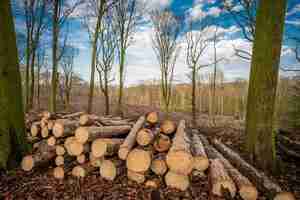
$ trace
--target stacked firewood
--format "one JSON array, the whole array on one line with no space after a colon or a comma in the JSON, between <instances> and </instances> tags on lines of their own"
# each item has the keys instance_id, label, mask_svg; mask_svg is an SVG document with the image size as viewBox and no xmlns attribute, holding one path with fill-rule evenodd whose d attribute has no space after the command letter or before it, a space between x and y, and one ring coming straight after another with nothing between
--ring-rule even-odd
<instances>
[{"instance_id":1,"label":"stacked firewood","mask_svg":"<svg viewBox=\"0 0 300 200\"><path fill-rule=\"evenodd\" d=\"M169 187L184 191L189 188L192 171L196 170L202 173L207 171L210 184L210 195L212 199L233 198L238 195L245 200L255 200L258 196L257 188L264 192L270 193L274 199L293 199L292 194L282 191L280 187L237 156L219 141L212 141L213 145L202 135L196 130L187 129L183 119L176 123L171 120L160 121L157 112L150 112L145 116L141 116L134 124L130 120L117 117L101 117L80 112L66 115L52 115L48 112L44 112L40 121L32 122L30 133L30 140L34 142L32 154L24 157L21 166L23 170L28 171L41 166L48 166L52 162L54 166L53 171L53 176L58 179L62 179L67 175L78 177L84 177L93 171L98 170L102 178L112 181L122 173L126 173L129 180L152 187L158 187L163 181ZM123 170L125 165L127 172ZM243 175L240 170L248 176Z\"/></svg>"}]
</instances>

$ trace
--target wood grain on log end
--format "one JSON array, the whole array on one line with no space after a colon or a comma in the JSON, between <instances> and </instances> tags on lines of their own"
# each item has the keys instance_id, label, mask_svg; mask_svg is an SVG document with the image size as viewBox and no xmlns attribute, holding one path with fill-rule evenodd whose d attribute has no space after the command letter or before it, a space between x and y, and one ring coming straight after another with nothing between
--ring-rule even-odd
<instances>
[{"instance_id":1,"label":"wood grain on log end","mask_svg":"<svg viewBox=\"0 0 300 200\"><path fill-rule=\"evenodd\" d=\"M101 177L107 180L112 181L116 178L117 174L117 170L115 165L112 161L108 160L104 160L101 165L100 168L100 173Z\"/></svg>"},{"instance_id":2,"label":"wood grain on log end","mask_svg":"<svg viewBox=\"0 0 300 200\"><path fill-rule=\"evenodd\" d=\"M187 187L188 189L190 183L189 181L189 177L185 175L181 175L173 172L171 171L170 171L166 174L165 179L165 181L167 186L173 188L183 191L187 190Z\"/></svg>"},{"instance_id":3,"label":"wood grain on log end","mask_svg":"<svg viewBox=\"0 0 300 200\"><path fill-rule=\"evenodd\" d=\"M147 122L152 123L150 124L154 124L158 122L158 113L156 112L152 112L148 113L146 118Z\"/></svg>"},{"instance_id":4,"label":"wood grain on log end","mask_svg":"<svg viewBox=\"0 0 300 200\"><path fill-rule=\"evenodd\" d=\"M77 140L79 142L83 144L87 142L89 137L89 134L88 130L84 127L80 127L76 129L75 132L75 137Z\"/></svg>"},{"instance_id":5,"label":"wood grain on log end","mask_svg":"<svg viewBox=\"0 0 300 200\"><path fill-rule=\"evenodd\" d=\"M55 167L53 170L53 176L57 179L63 179L64 177L64 169L61 167Z\"/></svg>"},{"instance_id":6,"label":"wood grain on log end","mask_svg":"<svg viewBox=\"0 0 300 200\"><path fill-rule=\"evenodd\" d=\"M134 172L142 173L146 171L150 168L151 162L151 155L149 151L147 151L140 149L133 149L128 155L127 159L126 160L126 165L128 169Z\"/></svg>"},{"instance_id":7,"label":"wood grain on log end","mask_svg":"<svg viewBox=\"0 0 300 200\"><path fill-rule=\"evenodd\" d=\"M275 200L296 200L295 196L290 192L282 192L278 194L277 194L274 199Z\"/></svg>"},{"instance_id":8,"label":"wood grain on log end","mask_svg":"<svg viewBox=\"0 0 300 200\"><path fill-rule=\"evenodd\" d=\"M132 170L127 170L127 175L128 179L129 179L136 182L140 184L145 182L145 175L143 173L139 173L131 171Z\"/></svg>"},{"instance_id":9,"label":"wood grain on log end","mask_svg":"<svg viewBox=\"0 0 300 200\"><path fill-rule=\"evenodd\" d=\"M25 171L29 171L33 169L34 165L34 160L32 156L33 155L28 155L24 157L23 158L21 164L21 168Z\"/></svg>"},{"instance_id":10,"label":"wood grain on log end","mask_svg":"<svg viewBox=\"0 0 300 200\"><path fill-rule=\"evenodd\" d=\"M79 166L75 166L72 170L71 174L76 177L81 178L86 176L86 174L85 170L82 166L78 165Z\"/></svg>"},{"instance_id":11,"label":"wood grain on log end","mask_svg":"<svg viewBox=\"0 0 300 200\"><path fill-rule=\"evenodd\" d=\"M161 127L160 127L162 132L165 134L171 134L175 132L176 128L176 126L174 122L170 120L164 120L161 125Z\"/></svg>"}]
</instances>

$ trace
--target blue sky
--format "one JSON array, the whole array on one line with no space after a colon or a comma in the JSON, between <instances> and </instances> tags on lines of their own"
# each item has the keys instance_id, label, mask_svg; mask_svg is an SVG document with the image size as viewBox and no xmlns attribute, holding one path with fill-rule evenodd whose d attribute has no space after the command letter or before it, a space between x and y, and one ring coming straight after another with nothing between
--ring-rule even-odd
<instances>
[{"instance_id":1,"label":"blue sky","mask_svg":"<svg viewBox=\"0 0 300 200\"><path fill-rule=\"evenodd\" d=\"M203 20L218 22L218 31L221 36L217 46L217 57L226 58L224 62L218 64L218 68L224 71L225 80L230 81L239 78L248 79L250 63L234 55L234 50L233 46L251 52L251 43L244 39L241 31L235 23L230 14L221 9L221 0L137 0L147 2L147 8L156 9L169 9L184 22L191 20L196 24L202 19ZM147 12L144 12L144 21L138 28L133 37L133 42L127 51L126 62L126 72L127 70L126 84L129 85L138 83L144 80L159 79L160 72L158 63L152 47L152 41L153 29ZM73 16L72 22L70 24L70 37L69 42L73 45L79 48L79 54L75 60L75 71L88 81L90 76L90 71L91 49L88 34L86 30L81 23L78 17L87 11L82 7L78 7ZM291 35L300 37L300 0L288 0L285 29L285 39ZM188 69L185 62L185 45L184 36L187 30L183 27L180 39L181 51L175 69L175 80L178 82L189 82L187 77ZM286 39L283 46L281 62L283 66L295 67L300 65L296 61L293 53L290 49L294 47L294 42ZM203 64L209 63L213 58L213 50L211 44L201 59ZM16 17L16 28L20 29L24 28L24 19ZM216 25L213 23L207 27L208 34L213 31ZM200 73L204 74L213 69L209 67L202 70ZM114 72L116 75L117 61ZM197 31L197 27L193 31Z\"/></svg>"}]
</instances>

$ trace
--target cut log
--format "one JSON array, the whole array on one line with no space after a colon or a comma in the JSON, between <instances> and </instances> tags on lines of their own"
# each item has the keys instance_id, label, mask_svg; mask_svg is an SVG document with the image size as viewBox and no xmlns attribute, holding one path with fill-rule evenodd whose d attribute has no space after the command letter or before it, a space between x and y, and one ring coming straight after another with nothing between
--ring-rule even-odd
<instances>
[{"instance_id":1,"label":"cut log","mask_svg":"<svg viewBox=\"0 0 300 200\"><path fill-rule=\"evenodd\" d=\"M136 140L139 145L144 146L148 145L149 144L153 141L155 134L152 130L144 128L140 130L139 130L137 134Z\"/></svg>"},{"instance_id":2,"label":"cut log","mask_svg":"<svg viewBox=\"0 0 300 200\"><path fill-rule=\"evenodd\" d=\"M86 158L85 154L81 154L77 156L76 159L79 164L81 164L85 163L86 159Z\"/></svg>"},{"instance_id":3,"label":"cut log","mask_svg":"<svg viewBox=\"0 0 300 200\"><path fill-rule=\"evenodd\" d=\"M48 129L48 130L52 130L54 125L54 121L53 120L49 120L47 125Z\"/></svg>"},{"instance_id":4,"label":"cut log","mask_svg":"<svg viewBox=\"0 0 300 200\"><path fill-rule=\"evenodd\" d=\"M89 174L90 173L96 170L97 170L97 168L93 166L89 163L84 163L86 164L79 165L74 167L71 173L74 177L82 178Z\"/></svg>"},{"instance_id":5,"label":"cut log","mask_svg":"<svg viewBox=\"0 0 300 200\"><path fill-rule=\"evenodd\" d=\"M92 141L98 138L104 138L119 137L119 136L127 134L130 131L131 127L131 126L126 125L124 126L110 126L98 127L94 126L88 127L82 127L78 129L80 130L76 130L77 134L76 133L77 137L75 136L79 141L83 141L87 140L88 141ZM88 137L88 139L85 138Z\"/></svg>"},{"instance_id":6,"label":"cut log","mask_svg":"<svg viewBox=\"0 0 300 200\"><path fill-rule=\"evenodd\" d=\"M163 175L167 172L168 168L165 160L165 155L163 154L158 154L153 160L151 164L151 167L150 167L153 172L157 175L163 176L161 175Z\"/></svg>"},{"instance_id":7,"label":"cut log","mask_svg":"<svg viewBox=\"0 0 300 200\"><path fill-rule=\"evenodd\" d=\"M116 177L118 173L118 166L116 166L116 165L113 161L109 160L104 160L101 165L100 168L100 173L101 177L105 179L106 180L113 181Z\"/></svg>"},{"instance_id":8,"label":"cut log","mask_svg":"<svg viewBox=\"0 0 300 200\"><path fill-rule=\"evenodd\" d=\"M193 168L193 158L190 151L190 142L186 134L185 129L185 121L181 120L179 124L175 135L173 139L172 145L166 157L166 162L170 170L175 173L185 175L189 175Z\"/></svg>"},{"instance_id":9,"label":"cut log","mask_svg":"<svg viewBox=\"0 0 300 200\"><path fill-rule=\"evenodd\" d=\"M176 128L176 126L174 122L170 120L164 120L162 123L160 129L161 127L161 132L165 134L171 134L175 132Z\"/></svg>"},{"instance_id":10,"label":"cut log","mask_svg":"<svg viewBox=\"0 0 300 200\"><path fill-rule=\"evenodd\" d=\"M212 142L216 149L223 154L225 158L229 160L231 164L238 168L241 172L242 173L248 177L252 183L253 183L257 186L259 190L268 195L271 199L275 198L283 193L285 193L278 184L274 183L271 179L262 172L259 171L240 157L238 154L225 145L219 141L217 140L213 140Z\"/></svg>"},{"instance_id":11,"label":"cut log","mask_svg":"<svg viewBox=\"0 0 300 200\"><path fill-rule=\"evenodd\" d=\"M123 160L127 160L126 159L129 153L133 147L135 145L137 132L140 130L143 125L145 121L145 117L143 116L141 116L135 124L128 135L123 143L120 147L118 154L119 158Z\"/></svg>"},{"instance_id":12,"label":"cut log","mask_svg":"<svg viewBox=\"0 0 300 200\"><path fill-rule=\"evenodd\" d=\"M53 136L49 137L47 140L47 144L50 146L55 146L56 142L56 138Z\"/></svg>"},{"instance_id":13,"label":"cut log","mask_svg":"<svg viewBox=\"0 0 300 200\"><path fill-rule=\"evenodd\" d=\"M79 121L80 126L89 126L93 125L94 121L92 117L91 116L87 114L84 114L80 116Z\"/></svg>"},{"instance_id":14,"label":"cut log","mask_svg":"<svg viewBox=\"0 0 300 200\"><path fill-rule=\"evenodd\" d=\"M48 119L44 118L42 118L41 121L40 125L42 129L43 128L48 126Z\"/></svg>"},{"instance_id":15,"label":"cut log","mask_svg":"<svg viewBox=\"0 0 300 200\"><path fill-rule=\"evenodd\" d=\"M43 142L40 142L35 153L34 154L25 156L22 160L21 164L21 168L25 171L29 171L31 170L35 167L40 167L46 165L52 160L53 160L56 155L55 150L55 146L49 146L45 141L41 141Z\"/></svg>"},{"instance_id":16,"label":"cut log","mask_svg":"<svg viewBox=\"0 0 300 200\"><path fill-rule=\"evenodd\" d=\"M77 112L73 113L64 115L61 117L62 119L73 118L77 118L84 114L84 112Z\"/></svg>"},{"instance_id":17,"label":"cut log","mask_svg":"<svg viewBox=\"0 0 300 200\"><path fill-rule=\"evenodd\" d=\"M153 144L155 150L159 152L164 152L168 151L171 145L171 141L169 137L169 136L162 134L158 134L155 139L154 144L154 146Z\"/></svg>"},{"instance_id":18,"label":"cut log","mask_svg":"<svg viewBox=\"0 0 300 200\"><path fill-rule=\"evenodd\" d=\"M41 134L42 138L47 138L49 135L49 131L48 127L43 127L41 130Z\"/></svg>"},{"instance_id":19,"label":"cut log","mask_svg":"<svg viewBox=\"0 0 300 200\"><path fill-rule=\"evenodd\" d=\"M50 119L54 117L55 116L48 111L43 111L42 114L42 118L46 119L46 120Z\"/></svg>"},{"instance_id":20,"label":"cut log","mask_svg":"<svg viewBox=\"0 0 300 200\"><path fill-rule=\"evenodd\" d=\"M39 132L40 134L41 129L40 122L34 122L31 126L31 131L30 129L31 135L31 136L35 137L38 136Z\"/></svg>"},{"instance_id":21,"label":"cut log","mask_svg":"<svg viewBox=\"0 0 300 200\"><path fill-rule=\"evenodd\" d=\"M147 180L145 183L145 187L154 188L155 189L159 188L160 184L160 180L156 178L156 179Z\"/></svg>"},{"instance_id":22,"label":"cut log","mask_svg":"<svg viewBox=\"0 0 300 200\"><path fill-rule=\"evenodd\" d=\"M56 166L53 170L53 176L57 179L63 179L64 177L64 171L63 167L59 166L57 168Z\"/></svg>"},{"instance_id":23,"label":"cut log","mask_svg":"<svg viewBox=\"0 0 300 200\"><path fill-rule=\"evenodd\" d=\"M189 177L185 175L178 174L171 171L170 171L166 174L165 178L165 181L167 186L173 188L183 191L187 190L189 186L190 182L189 181Z\"/></svg>"},{"instance_id":24,"label":"cut log","mask_svg":"<svg viewBox=\"0 0 300 200\"><path fill-rule=\"evenodd\" d=\"M147 122L151 123L149 124L154 124L158 122L158 113L156 112L152 112L148 113L146 118Z\"/></svg>"},{"instance_id":25,"label":"cut log","mask_svg":"<svg viewBox=\"0 0 300 200\"><path fill-rule=\"evenodd\" d=\"M89 152L90 149L89 144L83 144L79 142L75 139L76 140L71 141L67 146L66 148L69 155L73 156L77 156L83 153L85 153Z\"/></svg>"},{"instance_id":26,"label":"cut log","mask_svg":"<svg viewBox=\"0 0 300 200\"><path fill-rule=\"evenodd\" d=\"M56 145L56 154L59 156L61 156L65 154L65 148L64 147L60 145Z\"/></svg>"},{"instance_id":27,"label":"cut log","mask_svg":"<svg viewBox=\"0 0 300 200\"><path fill-rule=\"evenodd\" d=\"M76 136L73 136L66 138L64 142L64 147L67 149L71 142L72 143L73 141L77 141L78 140L74 137Z\"/></svg>"},{"instance_id":28,"label":"cut log","mask_svg":"<svg viewBox=\"0 0 300 200\"><path fill-rule=\"evenodd\" d=\"M277 195L276 196L274 199L275 200L296 200L295 196L291 193L289 192L283 192Z\"/></svg>"},{"instance_id":29,"label":"cut log","mask_svg":"<svg viewBox=\"0 0 300 200\"><path fill-rule=\"evenodd\" d=\"M140 184L144 182L145 182L145 175L143 173L139 173L129 170L127 170L127 175L128 179L129 179L136 182Z\"/></svg>"},{"instance_id":30,"label":"cut log","mask_svg":"<svg viewBox=\"0 0 300 200\"><path fill-rule=\"evenodd\" d=\"M78 126L78 122L77 121L73 121L65 119L61 120L56 120L54 125L53 128L53 135L58 138L61 137L65 137L71 135L73 135L75 131Z\"/></svg>"},{"instance_id":31,"label":"cut log","mask_svg":"<svg viewBox=\"0 0 300 200\"><path fill-rule=\"evenodd\" d=\"M86 129L85 127L80 127L76 129L75 132L75 137L77 140L79 142L83 144L87 142L89 137L89 133Z\"/></svg>"},{"instance_id":32,"label":"cut log","mask_svg":"<svg viewBox=\"0 0 300 200\"><path fill-rule=\"evenodd\" d=\"M203 145L199 137L196 132L193 132L192 137L192 147L191 149L194 160L193 164L193 168L199 171L204 171L208 168L209 164L209 160L208 159Z\"/></svg>"},{"instance_id":33,"label":"cut log","mask_svg":"<svg viewBox=\"0 0 300 200\"><path fill-rule=\"evenodd\" d=\"M100 167L101 165L104 160L104 158L102 157L98 158L94 157L92 153L90 151L89 158L90 164L95 167Z\"/></svg>"},{"instance_id":34,"label":"cut log","mask_svg":"<svg viewBox=\"0 0 300 200\"><path fill-rule=\"evenodd\" d=\"M210 145L205 137L205 136L202 135L199 137L204 138L205 142L203 142L205 146L206 151L210 158L215 158L219 159L222 163L225 169L228 173L235 183L239 190L239 195L245 200L256 200L258 196L258 192L255 186L250 182L248 178L244 176L235 168L232 165L228 160L224 158L222 154L218 152L215 148Z\"/></svg>"},{"instance_id":35,"label":"cut log","mask_svg":"<svg viewBox=\"0 0 300 200\"><path fill-rule=\"evenodd\" d=\"M229 192L231 197L234 198L236 194L236 188L234 183L230 176L229 176L222 163L219 159L210 159L210 164L209 177L211 188L211 192L212 194L217 196L222 197L224 196L224 192L227 191Z\"/></svg>"},{"instance_id":36,"label":"cut log","mask_svg":"<svg viewBox=\"0 0 300 200\"><path fill-rule=\"evenodd\" d=\"M141 149L135 148L129 153L127 158L126 161L126 165L128 170L139 173L143 173L147 171L150 167L151 163L151 153L152 152Z\"/></svg>"},{"instance_id":37,"label":"cut log","mask_svg":"<svg viewBox=\"0 0 300 200\"><path fill-rule=\"evenodd\" d=\"M94 157L111 156L116 153L118 152L120 146L124 140L123 139L111 138L100 138L93 141L91 147L91 151Z\"/></svg>"},{"instance_id":38,"label":"cut log","mask_svg":"<svg viewBox=\"0 0 300 200\"><path fill-rule=\"evenodd\" d=\"M62 156L58 156L55 158L55 162L56 166L60 166L64 165L64 157Z\"/></svg>"}]
</instances>

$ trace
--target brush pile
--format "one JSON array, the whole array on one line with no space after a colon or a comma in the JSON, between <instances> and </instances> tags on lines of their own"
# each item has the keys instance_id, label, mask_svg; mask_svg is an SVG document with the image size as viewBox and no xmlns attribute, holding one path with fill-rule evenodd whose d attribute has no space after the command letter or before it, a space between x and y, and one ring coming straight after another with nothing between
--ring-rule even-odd
<instances>
[{"instance_id":1,"label":"brush pile","mask_svg":"<svg viewBox=\"0 0 300 200\"><path fill-rule=\"evenodd\" d=\"M140 117L135 123L129 119L123 119L119 117L101 117L80 112L64 115L53 115L48 112L43 112L40 119L30 123L30 133L28 137L33 144L33 150L31 154L24 157L20 167L26 172L40 167L50 167L55 178L63 180L66 175L82 178L94 171L99 171L101 178L112 182L120 173L126 173L128 179L148 187L158 188L164 183L169 187L184 191L188 189L193 170L208 173L211 191L210 197L222 198L239 196L246 200L255 200L259 196L256 188L257 180L262 181L268 180L267 186L262 183L258 188L264 192L268 190L275 199L294 199L291 194L282 191L278 185L272 183L269 179L253 169L246 169L242 172L251 174L251 181L238 170L235 165L239 162L242 168L245 161L232 161L228 158L228 150L218 141L213 141L219 149L214 148L207 139L196 130L186 128L185 121L181 120L177 123L171 120L159 121L158 113L152 112ZM263 178L258 180L256 176Z\"/></svg>"}]
</instances>

